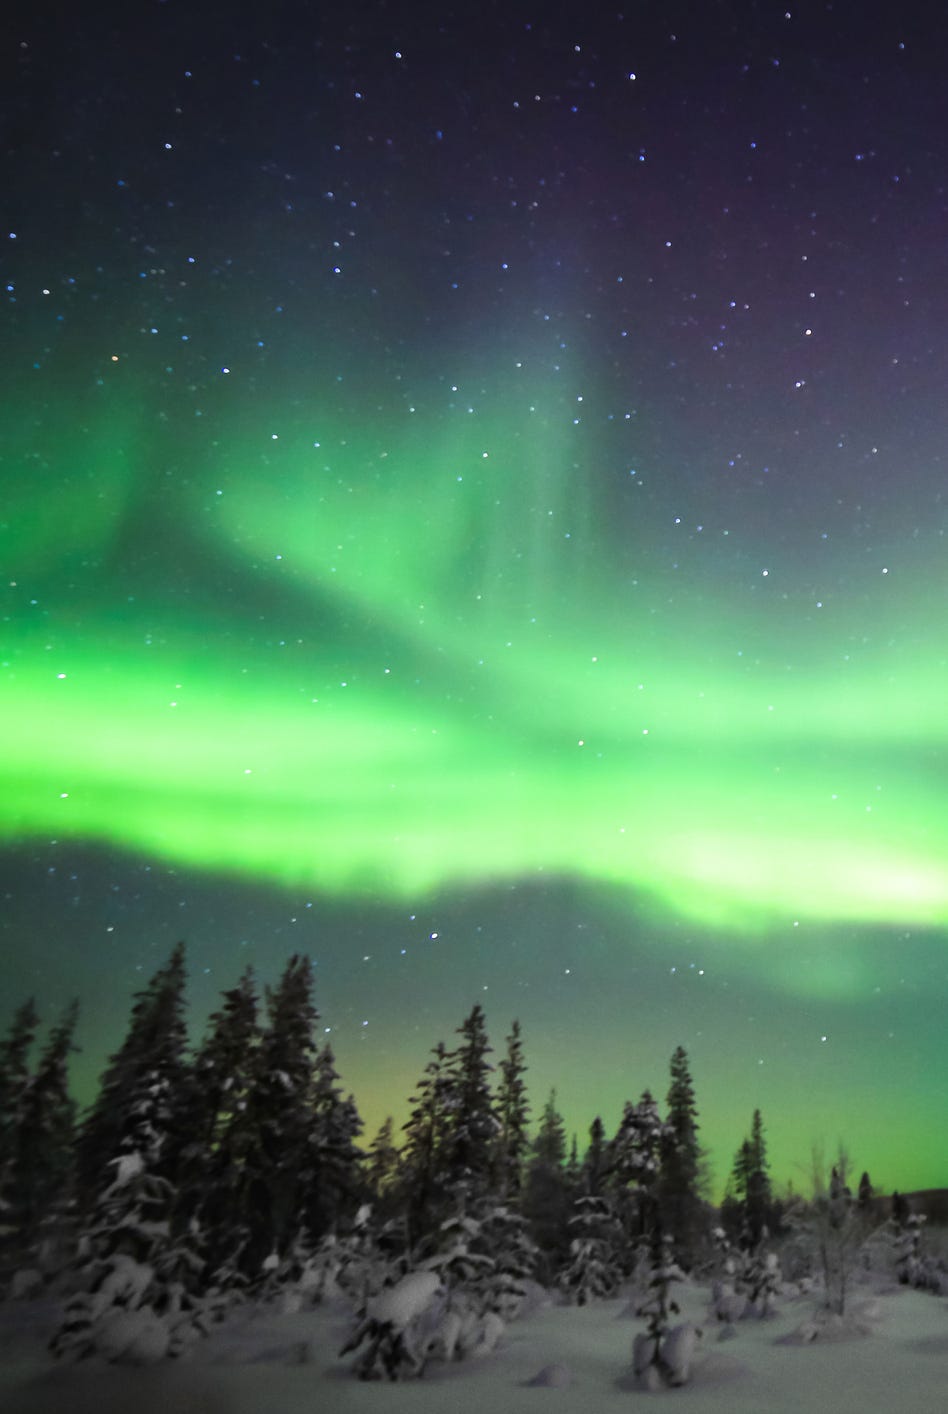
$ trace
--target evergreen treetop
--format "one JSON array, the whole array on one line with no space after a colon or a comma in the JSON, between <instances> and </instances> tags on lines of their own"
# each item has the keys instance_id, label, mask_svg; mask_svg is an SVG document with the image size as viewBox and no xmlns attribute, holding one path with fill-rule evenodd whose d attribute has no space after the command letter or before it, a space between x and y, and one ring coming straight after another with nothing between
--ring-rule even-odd
<instances>
[{"instance_id":1,"label":"evergreen treetop","mask_svg":"<svg viewBox=\"0 0 948 1414\"><path fill-rule=\"evenodd\" d=\"M15 1128L10 1135L8 1158L2 1174L2 1198L6 1221L16 1229L20 1249L28 1247L39 1235L41 1227L62 1218L70 1197L72 1175L75 1107L68 1090L68 1063L78 1016L78 1001L72 1002L52 1030L40 1056L35 1075L27 1083L22 1094Z\"/></svg>"},{"instance_id":2,"label":"evergreen treetop","mask_svg":"<svg viewBox=\"0 0 948 1414\"><path fill-rule=\"evenodd\" d=\"M173 1166L176 1145L182 1136L170 1132L178 1113L177 1102L185 1087L186 1026L184 1018L185 946L178 942L167 961L135 997L129 1028L122 1046L111 1058L101 1081L98 1097L82 1125L78 1146L78 1172L82 1197L85 1202L92 1201L119 1155L148 1149L151 1161L166 1170Z\"/></svg>"},{"instance_id":3,"label":"evergreen treetop","mask_svg":"<svg viewBox=\"0 0 948 1414\"><path fill-rule=\"evenodd\" d=\"M446 1163L450 1185L455 1188L462 1185L473 1191L485 1187L490 1170L494 1144L499 1130L488 1078L493 1070L486 1058L491 1053L483 1010L476 1004L457 1031L463 1040L451 1057L450 1108L448 1123Z\"/></svg>"},{"instance_id":4,"label":"evergreen treetop","mask_svg":"<svg viewBox=\"0 0 948 1414\"><path fill-rule=\"evenodd\" d=\"M506 1056L499 1064L500 1080L497 1093L496 1108L499 1131L497 1136L495 1165L496 1169L495 1184L502 1197L516 1199L522 1189L524 1161L529 1147L528 1124L530 1111L523 1076L526 1070L519 1020L515 1020L507 1040Z\"/></svg>"},{"instance_id":5,"label":"evergreen treetop","mask_svg":"<svg viewBox=\"0 0 948 1414\"><path fill-rule=\"evenodd\" d=\"M40 1020L32 997L19 1006L15 1012L7 1035L0 1045L0 1174L8 1159L15 1141L15 1132L19 1119L20 1106L30 1080L29 1057Z\"/></svg>"}]
</instances>

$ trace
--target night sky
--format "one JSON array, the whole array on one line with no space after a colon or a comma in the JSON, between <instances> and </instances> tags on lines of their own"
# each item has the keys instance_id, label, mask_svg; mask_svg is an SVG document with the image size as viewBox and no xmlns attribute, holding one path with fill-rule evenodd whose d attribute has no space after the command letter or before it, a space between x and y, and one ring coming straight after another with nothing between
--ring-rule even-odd
<instances>
[{"instance_id":1,"label":"night sky","mask_svg":"<svg viewBox=\"0 0 948 1414\"><path fill-rule=\"evenodd\" d=\"M551 1088L581 1146L596 1112L614 1129L624 1099L667 1090L670 1052L686 1046L719 1188L759 1105L776 1181L806 1188L812 1144L844 1145L879 1186L910 1189L948 1182L944 1096L948 1002L948 338L948 43L937 7L785 3L574 5L142 3L71 10L39 4L3 40L0 610L0 1023L32 992L48 1021L77 992L84 1006L75 1078L83 1099L124 1031L131 996L181 936L188 942L194 1031L248 962L271 983L294 950L314 957L320 1018L371 1133L390 1110L399 1118L431 1048L481 1002L496 1049L520 1017L535 1113Z\"/></svg>"}]
</instances>

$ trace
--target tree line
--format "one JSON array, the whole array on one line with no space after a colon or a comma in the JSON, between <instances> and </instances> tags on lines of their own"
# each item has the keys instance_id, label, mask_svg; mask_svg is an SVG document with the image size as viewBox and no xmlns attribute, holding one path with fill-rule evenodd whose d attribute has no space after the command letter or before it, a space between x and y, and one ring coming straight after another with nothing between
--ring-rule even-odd
<instances>
[{"instance_id":1,"label":"tree line","mask_svg":"<svg viewBox=\"0 0 948 1414\"><path fill-rule=\"evenodd\" d=\"M74 1003L52 1029L34 1067L29 1064L40 1024L32 1001L18 1008L0 1051L0 1258L6 1276L27 1267L53 1283L68 1271L68 1288L78 1295L59 1337L61 1346L81 1344L105 1303L140 1304L145 1281L151 1309L187 1312L258 1288L305 1254L368 1232L379 1252L410 1270L464 1230L468 1260L505 1261L511 1272L558 1284L578 1302L611 1292L633 1271L642 1254L672 1245L676 1261L689 1268L707 1243L713 1222L693 1084L685 1049L674 1051L664 1106L648 1091L626 1103L615 1134L596 1116L583 1152L568 1137L553 1093L545 1100L532 1135L523 1038L515 1020L494 1065L483 1010L476 1004L458 1028L452 1046L437 1043L411 1097L409 1118L397 1135L391 1118L365 1147L356 1102L342 1090L331 1046L317 1038L312 967L306 956L292 956L275 986L260 990L250 969L224 994L199 1043L190 1049L185 1018L185 948L181 943L135 997L125 1039L106 1064L94 1102L79 1116L67 1083L78 1010ZM721 1218L736 1239L752 1244L780 1219L770 1186L761 1116L738 1152Z\"/></svg>"}]
</instances>

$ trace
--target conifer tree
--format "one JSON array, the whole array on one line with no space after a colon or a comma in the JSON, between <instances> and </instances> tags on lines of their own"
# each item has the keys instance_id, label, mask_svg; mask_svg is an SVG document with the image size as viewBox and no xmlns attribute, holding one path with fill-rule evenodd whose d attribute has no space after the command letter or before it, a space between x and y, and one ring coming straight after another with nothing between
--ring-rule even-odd
<instances>
[{"instance_id":1,"label":"conifer tree","mask_svg":"<svg viewBox=\"0 0 948 1414\"><path fill-rule=\"evenodd\" d=\"M8 1168L16 1146L16 1137L21 1119L21 1107L30 1084L29 1058L39 1023L39 1019L33 999L29 999L15 1011L8 1034L0 1045L0 1197L9 1179Z\"/></svg>"},{"instance_id":2,"label":"conifer tree","mask_svg":"<svg viewBox=\"0 0 948 1414\"><path fill-rule=\"evenodd\" d=\"M679 1045L670 1060L671 1082L667 1097L668 1109L665 1129L660 1146L660 1179L658 1190L664 1228L672 1237L677 1254L684 1259L691 1256L701 1219L701 1202L698 1191L700 1168L700 1152L697 1137L698 1127L693 1084L685 1050Z\"/></svg>"},{"instance_id":3,"label":"conifer tree","mask_svg":"<svg viewBox=\"0 0 948 1414\"><path fill-rule=\"evenodd\" d=\"M86 1223L76 1279L79 1289L67 1308L64 1322L51 1343L55 1354L80 1356L98 1348L117 1310L134 1309L151 1321L151 1341L161 1340L163 1353L174 1353L195 1318L203 1263L186 1238L175 1240L172 1231L181 1144L181 1098L185 1087L184 946L178 943L167 962L137 996L126 1041L109 1062L101 1091L82 1132L80 1154L85 1166Z\"/></svg>"},{"instance_id":4,"label":"conifer tree","mask_svg":"<svg viewBox=\"0 0 948 1414\"><path fill-rule=\"evenodd\" d=\"M409 1249L435 1229L442 1218L445 1198L444 1162L453 1093L449 1054L442 1041L432 1051L433 1059L429 1062L410 1102L414 1107L403 1129L405 1136L402 1179L407 1229L407 1245Z\"/></svg>"},{"instance_id":5,"label":"conifer tree","mask_svg":"<svg viewBox=\"0 0 948 1414\"><path fill-rule=\"evenodd\" d=\"M864 1214L868 1214L871 1210L874 1191L870 1179L868 1172L864 1171L861 1176L858 1189L857 1199L858 1205Z\"/></svg>"},{"instance_id":6,"label":"conifer tree","mask_svg":"<svg viewBox=\"0 0 948 1414\"><path fill-rule=\"evenodd\" d=\"M660 1225L658 1184L662 1146L668 1134L651 1091L645 1090L638 1104L626 1103L618 1131L610 1147L610 1164L612 1185L619 1201L619 1214L631 1242L636 1245L643 1239L648 1239Z\"/></svg>"},{"instance_id":7,"label":"conifer tree","mask_svg":"<svg viewBox=\"0 0 948 1414\"><path fill-rule=\"evenodd\" d=\"M587 1196L594 1197L601 1194L606 1177L608 1163L606 1150L605 1129L601 1117L596 1116L590 1127L590 1142L583 1162L581 1182L583 1190Z\"/></svg>"},{"instance_id":8,"label":"conifer tree","mask_svg":"<svg viewBox=\"0 0 948 1414\"><path fill-rule=\"evenodd\" d=\"M594 1299L613 1296L622 1279L620 1252L622 1241L622 1232L609 1201L602 1195L583 1194L575 1200L569 1222L569 1260L557 1276L557 1285L581 1306Z\"/></svg>"},{"instance_id":9,"label":"conifer tree","mask_svg":"<svg viewBox=\"0 0 948 1414\"><path fill-rule=\"evenodd\" d=\"M312 965L308 958L296 954L289 959L277 987L266 992L268 1020L256 1052L245 1111L246 1137L242 1140L243 1158L239 1202L240 1216L248 1237L241 1264L249 1277L256 1277L269 1253L283 1254L299 1234L301 1197L312 1180L314 1157L311 1141L316 1048L313 1033L318 1014L312 1000Z\"/></svg>"},{"instance_id":10,"label":"conifer tree","mask_svg":"<svg viewBox=\"0 0 948 1414\"><path fill-rule=\"evenodd\" d=\"M387 1116L368 1148L364 1168L364 1180L369 1200L377 1208L388 1209L392 1192L398 1180L399 1164L399 1152L394 1143L394 1126L392 1116Z\"/></svg>"},{"instance_id":11,"label":"conifer tree","mask_svg":"<svg viewBox=\"0 0 948 1414\"><path fill-rule=\"evenodd\" d=\"M448 1124L445 1148L445 1183L462 1208L485 1196L489 1183L492 1158L499 1129L491 1094L489 1078L492 1068L486 1058L491 1052L482 1008L476 1004L457 1031L463 1040L451 1057Z\"/></svg>"},{"instance_id":12,"label":"conifer tree","mask_svg":"<svg viewBox=\"0 0 948 1414\"><path fill-rule=\"evenodd\" d=\"M72 1194L75 1105L68 1090L68 1066L78 1014L78 1002L73 1002L51 1031L35 1072L21 1099L20 1112L7 1168L8 1179L3 1196L7 1220L15 1230L15 1240L21 1255L42 1241L46 1249L56 1241L55 1229L63 1226Z\"/></svg>"},{"instance_id":13,"label":"conifer tree","mask_svg":"<svg viewBox=\"0 0 948 1414\"><path fill-rule=\"evenodd\" d=\"M760 1109L754 1109L750 1139L750 1155L751 1165L746 1184L746 1219L752 1245L759 1243L765 1227L769 1226L772 1220L773 1199L767 1164L766 1150Z\"/></svg>"},{"instance_id":14,"label":"conifer tree","mask_svg":"<svg viewBox=\"0 0 948 1414\"><path fill-rule=\"evenodd\" d=\"M254 1076L260 1036L256 988L252 969L247 968L235 988L223 992L221 1008L210 1016L207 1035L197 1052L191 1074L186 1126L188 1139L182 1162L182 1198L178 1213L178 1225L197 1217L202 1233L210 1278L217 1284L229 1287L236 1277L238 1256L249 1235L241 1224L240 1197L251 1139L246 1109Z\"/></svg>"},{"instance_id":15,"label":"conifer tree","mask_svg":"<svg viewBox=\"0 0 948 1414\"><path fill-rule=\"evenodd\" d=\"M574 1132L571 1138L568 1158L565 1169L566 1178L569 1187L578 1191L581 1177L581 1167L579 1159L578 1142L577 1136Z\"/></svg>"},{"instance_id":16,"label":"conifer tree","mask_svg":"<svg viewBox=\"0 0 948 1414\"><path fill-rule=\"evenodd\" d=\"M528 1130L529 1108L523 1076L526 1070L519 1021L515 1020L507 1040L506 1056L499 1064L500 1082L498 1086L496 1106L499 1128L495 1148L495 1183L499 1196L508 1202L517 1203L522 1190L524 1164L529 1144Z\"/></svg>"},{"instance_id":17,"label":"conifer tree","mask_svg":"<svg viewBox=\"0 0 948 1414\"><path fill-rule=\"evenodd\" d=\"M544 1107L539 1130L533 1145L533 1159L555 1170L561 1169L566 1159L566 1144L565 1129L562 1117L556 1107L556 1090L553 1089Z\"/></svg>"},{"instance_id":18,"label":"conifer tree","mask_svg":"<svg viewBox=\"0 0 948 1414\"><path fill-rule=\"evenodd\" d=\"M548 1264L550 1275L562 1265L568 1246L567 1226L572 1197L564 1168L566 1153L566 1140L563 1120L556 1107L556 1093L554 1089L544 1107L539 1130L532 1146L532 1154L528 1164L522 1210L530 1223L533 1238Z\"/></svg>"},{"instance_id":19,"label":"conifer tree","mask_svg":"<svg viewBox=\"0 0 948 1414\"><path fill-rule=\"evenodd\" d=\"M327 1042L317 1056L313 1089L313 1117L311 1137L311 1174L305 1197L305 1224L310 1240L318 1240L347 1217L354 1214L363 1196L359 1165L362 1155L355 1142L363 1127L351 1095L345 1100L335 1082L339 1079L331 1046Z\"/></svg>"},{"instance_id":20,"label":"conifer tree","mask_svg":"<svg viewBox=\"0 0 948 1414\"><path fill-rule=\"evenodd\" d=\"M251 1082L256 1050L259 1044L258 1007L253 970L248 967L241 976L237 986L222 993L222 1005L209 1019L208 1032L194 1059L191 1088L193 1096L190 1128L201 1150L214 1152L222 1141L233 1118L244 1107Z\"/></svg>"},{"instance_id":21,"label":"conifer tree","mask_svg":"<svg viewBox=\"0 0 948 1414\"><path fill-rule=\"evenodd\" d=\"M120 1050L111 1056L95 1102L80 1131L77 1149L80 1196L85 1206L94 1201L110 1178L119 1157L131 1153L139 1142L149 1149L153 1161L159 1164L161 1177L171 1182L182 1139L178 1123L186 1083L184 1002L185 952L183 943L178 943L167 961L135 997L129 1029ZM146 1134L142 1116L147 1113L161 1137L160 1153L153 1148L152 1138Z\"/></svg>"},{"instance_id":22,"label":"conifer tree","mask_svg":"<svg viewBox=\"0 0 948 1414\"><path fill-rule=\"evenodd\" d=\"M754 1109L750 1136L744 1140L736 1154L728 1187L728 1194L722 1209L722 1219L748 1251L759 1244L764 1232L774 1220L775 1214L766 1156L766 1146L760 1109Z\"/></svg>"}]
</instances>

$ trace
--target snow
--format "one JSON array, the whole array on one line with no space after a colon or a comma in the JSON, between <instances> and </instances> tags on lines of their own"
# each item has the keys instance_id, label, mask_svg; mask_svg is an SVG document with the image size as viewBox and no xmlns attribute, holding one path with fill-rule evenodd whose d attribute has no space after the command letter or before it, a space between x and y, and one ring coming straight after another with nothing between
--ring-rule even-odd
<instances>
[{"instance_id":1,"label":"snow","mask_svg":"<svg viewBox=\"0 0 948 1414\"><path fill-rule=\"evenodd\" d=\"M114 1363L138 1365L156 1364L167 1356L170 1340L168 1325L147 1308L132 1310L117 1309L109 1312L95 1330L95 1350L106 1360Z\"/></svg>"},{"instance_id":2,"label":"snow","mask_svg":"<svg viewBox=\"0 0 948 1414\"><path fill-rule=\"evenodd\" d=\"M111 1162L116 1166L116 1175L109 1191L111 1193L126 1186L145 1172L145 1165L142 1156L137 1150L120 1156Z\"/></svg>"},{"instance_id":3,"label":"snow","mask_svg":"<svg viewBox=\"0 0 948 1414\"><path fill-rule=\"evenodd\" d=\"M441 1287L439 1276L433 1272L417 1272L407 1275L393 1287L384 1290L369 1303L368 1312L369 1317L379 1322L389 1322L397 1329L404 1329L428 1308Z\"/></svg>"},{"instance_id":4,"label":"snow","mask_svg":"<svg viewBox=\"0 0 948 1414\"><path fill-rule=\"evenodd\" d=\"M812 1295L780 1300L772 1318L741 1320L723 1342L721 1323L709 1317L710 1289L685 1283L676 1290L684 1322L700 1326L705 1334L695 1345L689 1384L650 1396L638 1390L631 1373L632 1341L644 1324L627 1316L629 1295L581 1307L546 1304L505 1328L496 1349L481 1359L429 1364L421 1380L361 1382L351 1372L352 1357L337 1354L353 1328L345 1308L325 1305L308 1312L244 1311L189 1351L188 1358L138 1370L91 1361L65 1367L51 1363L44 1344L56 1322L56 1310L44 1301L9 1303L0 1308L0 1409L9 1414L125 1414L267 1414L310 1414L319 1407L340 1414L482 1414L487 1409L512 1414L624 1414L647 1398L678 1403L691 1414L823 1414L866 1414L895 1408L933 1412L944 1408L948 1376L948 1301L932 1294L879 1283L854 1292L852 1319L840 1330L816 1319ZM803 1344L792 1337L811 1321L816 1337Z\"/></svg>"},{"instance_id":5,"label":"snow","mask_svg":"<svg viewBox=\"0 0 948 1414\"><path fill-rule=\"evenodd\" d=\"M697 1341L702 1337L702 1330L689 1321L670 1328L662 1344L662 1359L669 1372L670 1382L674 1385L682 1385L688 1382L694 1365Z\"/></svg>"}]
</instances>

